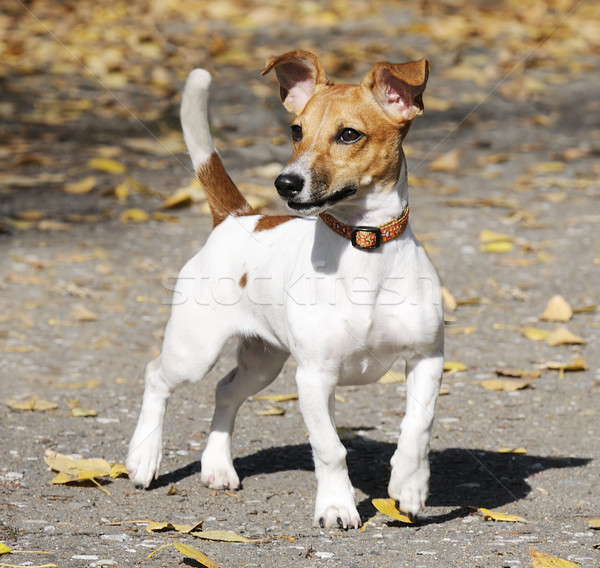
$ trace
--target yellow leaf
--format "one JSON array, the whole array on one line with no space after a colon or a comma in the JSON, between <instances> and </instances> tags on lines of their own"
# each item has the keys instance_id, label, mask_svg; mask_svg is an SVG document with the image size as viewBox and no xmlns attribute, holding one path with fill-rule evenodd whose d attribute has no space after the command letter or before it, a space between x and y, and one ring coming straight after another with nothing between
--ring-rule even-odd
<instances>
[{"instance_id":1,"label":"yellow leaf","mask_svg":"<svg viewBox=\"0 0 600 568\"><path fill-rule=\"evenodd\" d=\"M533 548L530 548L530 568L581 568L579 565L563 559L546 554Z\"/></svg>"},{"instance_id":2,"label":"yellow leaf","mask_svg":"<svg viewBox=\"0 0 600 568\"><path fill-rule=\"evenodd\" d=\"M220 568L217 564L201 552L192 547L178 541L172 543L175 548L180 552L186 556L191 558L195 560L199 563L205 568Z\"/></svg>"},{"instance_id":3,"label":"yellow leaf","mask_svg":"<svg viewBox=\"0 0 600 568\"><path fill-rule=\"evenodd\" d=\"M195 537L200 539L223 542L228 542L249 543L254 541L247 538L236 534L230 531L225 531L214 530L210 531L191 532L190 534Z\"/></svg>"},{"instance_id":4,"label":"yellow leaf","mask_svg":"<svg viewBox=\"0 0 600 568\"><path fill-rule=\"evenodd\" d=\"M114 160L103 158L93 158L89 160L88 165L91 168L100 171L112 174L120 174L124 173L126 169L123 164Z\"/></svg>"},{"instance_id":5,"label":"yellow leaf","mask_svg":"<svg viewBox=\"0 0 600 568\"><path fill-rule=\"evenodd\" d=\"M373 506L380 512L385 515L401 522L408 524L414 524L414 522L404 513L397 508L396 501L391 498L386 499L373 499L372 502Z\"/></svg>"},{"instance_id":6,"label":"yellow leaf","mask_svg":"<svg viewBox=\"0 0 600 568\"><path fill-rule=\"evenodd\" d=\"M145 222L149 219L149 214L145 211L141 209L137 208L129 209L123 211L120 215L120 219L123 223L134 222L138 223Z\"/></svg>"},{"instance_id":7,"label":"yellow leaf","mask_svg":"<svg viewBox=\"0 0 600 568\"><path fill-rule=\"evenodd\" d=\"M498 453L505 454L519 455L523 455L527 454L527 449L522 447L513 448L511 447L502 447L497 450Z\"/></svg>"},{"instance_id":8,"label":"yellow leaf","mask_svg":"<svg viewBox=\"0 0 600 568\"><path fill-rule=\"evenodd\" d=\"M73 317L78 321L85 322L96 321L98 318L98 316L83 306L79 304L74 306L72 313Z\"/></svg>"},{"instance_id":9,"label":"yellow leaf","mask_svg":"<svg viewBox=\"0 0 600 568\"><path fill-rule=\"evenodd\" d=\"M446 153L441 155L431 162L430 167L431 171L450 172L456 172L460 167L460 150L454 149Z\"/></svg>"},{"instance_id":10,"label":"yellow leaf","mask_svg":"<svg viewBox=\"0 0 600 568\"><path fill-rule=\"evenodd\" d=\"M58 408L58 404L41 399L37 396L35 396L30 399L19 400L11 399L7 399L4 401L7 406L14 410L36 411L37 410L53 410Z\"/></svg>"},{"instance_id":11,"label":"yellow leaf","mask_svg":"<svg viewBox=\"0 0 600 568\"><path fill-rule=\"evenodd\" d=\"M96 388L100 384L100 380L87 380L85 381L80 381L65 383L59 383L54 385L54 387L62 389L77 389L90 388L88 389Z\"/></svg>"},{"instance_id":12,"label":"yellow leaf","mask_svg":"<svg viewBox=\"0 0 600 568\"><path fill-rule=\"evenodd\" d=\"M541 371L531 370L506 369L498 369L495 371L497 375L506 377L526 379L533 379L541 377Z\"/></svg>"},{"instance_id":13,"label":"yellow leaf","mask_svg":"<svg viewBox=\"0 0 600 568\"><path fill-rule=\"evenodd\" d=\"M481 386L488 390L501 391L508 391L510 392L520 390L529 387L531 384L531 382L523 380L511 379L489 379L480 382Z\"/></svg>"},{"instance_id":14,"label":"yellow leaf","mask_svg":"<svg viewBox=\"0 0 600 568\"><path fill-rule=\"evenodd\" d=\"M191 206L194 200L188 188L181 188L177 190L169 197L162 202L159 207L161 210L187 207Z\"/></svg>"},{"instance_id":15,"label":"yellow leaf","mask_svg":"<svg viewBox=\"0 0 600 568\"><path fill-rule=\"evenodd\" d=\"M285 410L281 408L275 406L271 406L266 409L257 413L258 416L280 416L285 414Z\"/></svg>"},{"instance_id":16,"label":"yellow leaf","mask_svg":"<svg viewBox=\"0 0 600 568\"><path fill-rule=\"evenodd\" d=\"M75 182L65 184L64 189L65 192L75 194L82 194L90 192L95 186L97 181L95 176L89 176L87 177Z\"/></svg>"},{"instance_id":17,"label":"yellow leaf","mask_svg":"<svg viewBox=\"0 0 600 568\"><path fill-rule=\"evenodd\" d=\"M111 463L111 470L109 474L111 478L124 477L128 477L129 473L127 469L123 464L115 462L116 463Z\"/></svg>"},{"instance_id":18,"label":"yellow leaf","mask_svg":"<svg viewBox=\"0 0 600 568\"><path fill-rule=\"evenodd\" d=\"M568 322L571 318L573 314L573 310L563 296L559 295L554 295L549 301L543 313L539 316L539 320L550 321Z\"/></svg>"},{"instance_id":19,"label":"yellow leaf","mask_svg":"<svg viewBox=\"0 0 600 568\"><path fill-rule=\"evenodd\" d=\"M565 327L561 326L554 330L546 339L546 343L551 346L554 346L566 344L583 344L587 343L584 339L576 335L571 332Z\"/></svg>"},{"instance_id":20,"label":"yellow leaf","mask_svg":"<svg viewBox=\"0 0 600 568\"><path fill-rule=\"evenodd\" d=\"M544 330L536 328L530 327L524 327L520 329L523 335L523 336L531 340L538 341L546 340L550 336L551 332Z\"/></svg>"},{"instance_id":21,"label":"yellow leaf","mask_svg":"<svg viewBox=\"0 0 600 568\"><path fill-rule=\"evenodd\" d=\"M479 245L479 250L482 252L498 253L499 254L506 253L512 251L514 247L513 243L509 241L496 241L488 243Z\"/></svg>"},{"instance_id":22,"label":"yellow leaf","mask_svg":"<svg viewBox=\"0 0 600 568\"><path fill-rule=\"evenodd\" d=\"M175 531L183 534L187 534L199 525L183 525L175 524L168 522L156 522L154 521L149 523L146 527L146 532L156 532Z\"/></svg>"},{"instance_id":23,"label":"yellow leaf","mask_svg":"<svg viewBox=\"0 0 600 568\"><path fill-rule=\"evenodd\" d=\"M445 361L443 367L444 372L452 374L458 372L467 370L467 366L461 362L457 361Z\"/></svg>"},{"instance_id":24,"label":"yellow leaf","mask_svg":"<svg viewBox=\"0 0 600 568\"><path fill-rule=\"evenodd\" d=\"M448 335L458 335L460 334L469 335L473 333L477 330L476 326L465 326L463 327L451 327L447 329L445 333Z\"/></svg>"},{"instance_id":25,"label":"yellow leaf","mask_svg":"<svg viewBox=\"0 0 600 568\"><path fill-rule=\"evenodd\" d=\"M68 474L83 479L90 479L89 473L93 474L91 477L100 477L110 475L111 471L111 467L107 461L102 458L85 459L81 458L76 458L64 455L52 450L46 449L44 461L49 467L55 471Z\"/></svg>"},{"instance_id":26,"label":"yellow leaf","mask_svg":"<svg viewBox=\"0 0 600 568\"><path fill-rule=\"evenodd\" d=\"M284 402L296 400L298 399L298 393L291 393L289 394L267 395L257 395L253 396L253 399L258 400L277 402Z\"/></svg>"},{"instance_id":27,"label":"yellow leaf","mask_svg":"<svg viewBox=\"0 0 600 568\"><path fill-rule=\"evenodd\" d=\"M71 416L76 417L94 417L98 415L97 411L93 409L88 409L82 408L78 406L76 406L70 409Z\"/></svg>"},{"instance_id":28,"label":"yellow leaf","mask_svg":"<svg viewBox=\"0 0 600 568\"><path fill-rule=\"evenodd\" d=\"M129 186L126 181L122 183L117 185L114 190L114 194L120 203L124 203L129 196L130 191Z\"/></svg>"},{"instance_id":29,"label":"yellow leaf","mask_svg":"<svg viewBox=\"0 0 600 568\"><path fill-rule=\"evenodd\" d=\"M0 543L0 555L10 553L11 551L11 550L6 544L2 543Z\"/></svg>"},{"instance_id":30,"label":"yellow leaf","mask_svg":"<svg viewBox=\"0 0 600 568\"><path fill-rule=\"evenodd\" d=\"M527 523L526 519L519 516L508 514L496 512L483 508L478 508L477 512L484 517L485 520L488 520L500 522L518 522Z\"/></svg>"},{"instance_id":31,"label":"yellow leaf","mask_svg":"<svg viewBox=\"0 0 600 568\"><path fill-rule=\"evenodd\" d=\"M388 384L393 383L402 383L406 381L406 377L405 373L390 370L382 376L379 380L379 382Z\"/></svg>"},{"instance_id":32,"label":"yellow leaf","mask_svg":"<svg viewBox=\"0 0 600 568\"><path fill-rule=\"evenodd\" d=\"M600 518L594 518L596 519L591 519L586 521L586 522L592 529L596 530L600 530Z\"/></svg>"},{"instance_id":33,"label":"yellow leaf","mask_svg":"<svg viewBox=\"0 0 600 568\"><path fill-rule=\"evenodd\" d=\"M445 311L452 312L456 310L457 306L457 302L453 295L449 291L446 287L442 287L441 291L442 293L442 298L444 309Z\"/></svg>"},{"instance_id":34,"label":"yellow leaf","mask_svg":"<svg viewBox=\"0 0 600 568\"><path fill-rule=\"evenodd\" d=\"M479 237L479 242L484 244L496 242L500 241L511 242L514 240L511 236L493 231L484 229L480 232Z\"/></svg>"}]
</instances>

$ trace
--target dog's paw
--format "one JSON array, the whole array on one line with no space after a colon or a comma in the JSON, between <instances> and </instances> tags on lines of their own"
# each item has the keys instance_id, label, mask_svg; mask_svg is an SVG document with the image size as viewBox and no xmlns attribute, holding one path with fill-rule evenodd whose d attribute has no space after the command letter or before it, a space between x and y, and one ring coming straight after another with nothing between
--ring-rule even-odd
<instances>
[{"instance_id":1,"label":"dog's paw","mask_svg":"<svg viewBox=\"0 0 600 568\"><path fill-rule=\"evenodd\" d=\"M351 527L358 529L361 524L361 520L355 505L354 491L348 479L348 483L341 483L336 486L332 484L327 487L323 487L319 486L315 507L315 515L314 520L315 524L323 528L338 527L346 530Z\"/></svg>"},{"instance_id":2,"label":"dog's paw","mask_svg":"<svg viewBox=\"0 0 600 568\"><path fill-rule=\"evenodd\" d=\"M392 459L393 467L390 482L388 488L388 492L391 497L397 501L400 510L408 514L409 516L414 517L425 507L425 502L427 498L429 489L429 463L427 459L404 459L396 453Z\"/></svg>"},{"instance_id":3,"label":"dog's paw","mask_svg":"<svg viewBox=\"0 0 600 568\"><path fill-rule=\"evenodd\" d=\"M226 459L217 459L211 458L205 454L202 458L201 481L207 486L212 489L227 489L234 490L239 488L240 484L239 478L231 461Z\"/></svg>"},{"instance_id":4,"label":"dog's paw","mask_svg":"<svg viewBox=\"0 0 600 568\"><path fill-rule=\"evenodd\" d=\"M129 472L129 478L133 481L135 485L147 488L153 479L157 477L160 464L162 457L162 441L160 432L154 432L148 435L143 435L135 433L130 443L126 466Z\"/></svg>"}]
</instances>

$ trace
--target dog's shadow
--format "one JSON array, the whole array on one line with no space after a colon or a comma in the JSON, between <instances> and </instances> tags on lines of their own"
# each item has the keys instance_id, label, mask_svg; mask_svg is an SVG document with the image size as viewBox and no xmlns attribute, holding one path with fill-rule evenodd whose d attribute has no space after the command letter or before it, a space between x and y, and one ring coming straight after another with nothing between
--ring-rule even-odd
<instances>
[{"instance_id":1,"label":"dog's shadow","mask_svg":"<svg viewBox=\"0 0 600 568\"><path fill-rule=\"evenodd\" d=\"M527 479L531 476L550 469L582 467L592 460L586 458L568 457L549 457L526 455L506 454L478 449L449 448L441 451L432 451L430 455L431 470L430 495L427 501L427 506L451 508L450 512L422 519L421 523L439 523L468 515L473 512L473 507L498 508L526 497L532 491ZM345 443L348 452L347 461L352 483L369 497L358 504L358 510L364 520L375 513L370 498L387 497L387 485L390 473L390 459L397 445L371 440L359 436ZM270 448L233 460L240 479L255 475L297 470L312 471L313 465L310 444L298 444ZM167 486L189 476L199 474L201 466L198 460L160 477L151 485L154 489Z\"/></svg>"}]
</instances>

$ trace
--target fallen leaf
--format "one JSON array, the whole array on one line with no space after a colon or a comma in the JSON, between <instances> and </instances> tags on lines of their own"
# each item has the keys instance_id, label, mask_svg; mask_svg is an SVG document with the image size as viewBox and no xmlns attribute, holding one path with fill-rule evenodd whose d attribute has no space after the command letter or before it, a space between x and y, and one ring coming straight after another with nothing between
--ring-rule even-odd
<instances>
[{"instance_id":1,"label":"fallen leaf","mask_svg":"<svg viewBox=\"0 0 600 568\"><path fill-rule=\"evenodd\" d=\"M93 169L107 173L114 174L123 174L126 170L125 166L121 163L111 159L103 158L93 158L88 161L88 166Z\"/></svg>"},{"instance_id":2,"label":"fallen leaf","mask_svg":"<svg viewBox=\"0 0 600 568\"><path fill-rule=\"evenodd\" d=\"M571 562L560 558L548 555L531 547L530 549L530 568L581 568L580 565Z\"/></svg>"},{"instance_id":3,"label":"fallen leaf","mask_svg":"<svg viewBox=\"0 0 600 568\"><path fill-rule=\"evenodd\" d=\"M523 455L524 455L528 453L526 448L520 447L512 448L514 447L503 447L496 450L496 451L501 454Z\"/></svg>"},{"instance_id":4,"label":"fallen leaf","mask_svg":"<svg viewBox=\"0 0 600 568\"><path fill-rule=\"evenodd\" d=\"M559 327L549 334L545 341L548 345L553 346L561 345L566 344L583 344L588 343L584 339L576 335L571 332L564 326Z\"/></svg>"},{"instance_id":5,"label":"fallen leaf","mask_svg":"<svg viewBox=\"0 0 600 568\"><path fill-rule=\"evenodd\" d=\"M479 237L479 242L484 244L487 243L497 242L500 241L513 242L513 238L511 236L493 231L484 229L480 232Z\"/></svg>"},{"instance_id":6,"label":"fallen leaf","mask_svg":"<svg viewBox=\"0 0 600 568\"><path fill-rule=\"evenodd\" d=\"M467 366L461 362L457 361L445 361L443 367L443 371L449 374L453 374L457 372L464 371L467 369Z\"/></svg>"},{"instance_id":7,"label":"fallen leaf","mask_svg":"<svg viewBox=\"0 0 600 568\"><path fill-rule=\"evenodd\" d=\"M80 304L78 304L73 307L72 314L75 320L83 322L87 322L96 321L98 318L98 316Z\"/></svg>"},{"instance_id":8,"label":"fallen leaf","mask_svg":"<svg viewBox=\"0 0 600 568\"><path fill-rule=\"evenodd\" d=\"M0 555L10 553L11 551L11 550L6 544L2 543L0 543Z\"/></svg>"},{"instance_id":9,"label":"fallen leaf","mask_svg":"<svg viewBox=\"0 0 600 568\"><path fill-rule=\"evenodd\" d=\"M569 372L584 371L588 369L587 363L585 361L582 357L576 357L568 363L552 362L546 363L546 368L550 370L559 370L559 379L564 379L565 372Z\"/></svg>"},{"instance_id":10,"label":"fallen leaf","mask_svg":"<svg viewBox=\"0 0 600 568\"><path fill-rule=\"evenodd\" d=\"M291 393L289 394L267 395L254 395L252 398L255 400L269 401L276 402L284 402L296 400L298 399L298 393Z\"/></svg>"},{"instance_id":11,"label":"fallen leaf","mask_svg":"<svg viewBox=\"0 0 600 568\"><path fill-rule=\"evenodd\" d=\"M37 229L41 231L70 231L74 228L70 224L52 220L49 219L40 221L37 225Z\"/></svg>"},{"instance_id":12,"label":"fallen leaf","mask_svg":"<svg viewBox=\"0 0 600 568\"><path fill-rule=\"evenodd\" d=\"M393 383L402 383L406 381L406 377L405 373L390 370L382 376L379 380L379 382L388 384Z\"/></svg>"},{"instance_id":13,"label":"fallen leaf","mask_svg":"<svg viewBox=\"0 0 600 568\"><path fill-rule=\"evenodd\" d=\"M120 215L120 220L124 223L133 222L137 223L146 222L149 218L149 214L145 211L141 209L136 208L124 210Z\"/></svg>"},{"instance_id":14,"label":"fallen leaf","mask_svg":"<svg viewBox=\"0 0 600 568\"><path fill-rule=\"evenodd\" d=\"M387 516L404 523L409 524L414 524L414 522L404 513L397 508L396 501L391 498L386 499L373 499L372 502L373 506L381 513Z\"/></svg>"},{"instance_id":15,"label":"fallen leaf","mask_svg":"<svg viewBox=\"0 0 600 568\"><path fill-rule=\"evenodd\" d=\"M4 402L8 407L14 410L33 411L41 410L41 411L58 409L59 404L41 399L37 396L33 396L32 398L23 400L7 399Z\"/></svg>"},{"instance_id":16,"label":"fallen leaf","mask_svg":"<svg viewBox=\"0 0 600 568\"><path fill-rule=\"evenodd\" d=\"M75 182L65 184L63 188L65 192L75 194L82 194L90 192L94 188L96 184L97 180L95 176L89 176L87 177Z\"/></svg>"},{"instance_id":17,"label":"fallen leaf","mask_svg":"<svg viewBox=\"0 0 600 568\"><path fill-rule=\"evenodd\" d=\"M177 488L175 484L173 482L169 487L166 494L167 496L171 496L178 495L179 493Z\"/></svg>"},{"instance_id":18,"label":"fallen leaf","mask_svg":"<svg viewBox=\"0 0 600 568\"><path fill-rule=\"evenodd\" d=\"M169 209L188 207L192 205L194 201L191 192L186 188L181 188L176 190L173 194L162 202L159 207L160 210Z\"/></svg>"},{"instance_id":19,"label":"fallen leaf","mask_svg":"<svg viewBox=\"0 0 600 568\"><path fill-rule=\"evenodd\" d=\"M511 392L524 389L530 386L533 384L529 381L513 379L488 379L480 382L481 386L488 390L499 391L506 391Z\"/></svg>"},{"instance_id":20,"label":"fallen leaf","mask_svg":"<svg viewBox=\"0 0 600 568\"><path fill-rule=\"evenodd\" d=\"M76 389L74 390L88 388L90 389L95 388L100 384L100 380L87 380L83 381L80 381L64 383L58 383L53 386L61 389Z\"/></svg>"},{"instance_id":21,"label":"fallen leaf","mask_svg":"<svg viewBox=\"0 0 600 568\"><path fill-rule=\"evenodd\" d=\"M541 377L541 372L536 370L530 370L508 369L498 369L495 371L498 376L510 377L512 378L533 379Z\"/></svg>"},{"instance_id":22,"label":"fallen leaf","mask_svg":"<svg viewBox=\"0 0 600 568\"><path fill-rule=\"evenodd\" d=\"M161 546L149 554L148 553L148 558L150 558L159 551L169 547L173 546L180 552L186 556L193 559L200 564L201 567L206 568L220 568L217 564L201 552L188 545L182 543L178 541L176 541Z\"/></svg>"},{"instance_id":23,"label":"fallen leaf","mask_svg":"<svg viewBox=\"0 0 600 568\"><path fill-rule=\"evenodd\" d=\"M482 252L486 252L502 254L512 251L514 247L513 242L501 240L479 245L479 250Z\"/></svg>"},{"instance_id":24,"label":"fallen leaf","mask_svg":"<svg viewBox=\"0 0 600 568\"><path fill-rule=\"evenodd\" d=\"M563 296L559 295L554 295L549 301L543 313L539 316L539 320L550 321L568 322L571 318L573 314L573 310Z\"/></svg>"},{"instance_id":25,"label":"fallen leaf","mask_svg":"<svg viewBox=\"0 0 600 568\"><path fill-rule=\"evenodd\" d=\"M280 416L285 414L285 410L281 408L274 406L270 406L266 409L258 412L257 415L265 417L266 416Z\"/></svg>"},{"instance_id":26,"label":"fallen leaf","mask_svg":"<svg viewBox=\"0 0 600 568\"><path fill-rule=\"evenodd\" d=\"M595 518L593 519L587 520L586 522L592 529L596 530L600 530L600 518Z\"/></svg>"},{"instance_id":27,"label":"fallen leaf","mask_svg":"<svg viewBox=\"0 0 600 568\"><path fill-rule=\"evenodd\" d=\"M191 535L199 539L223 542L233 542L244 543L257 542L252 540L245 537L239 535L233 532L229 531L211 530L213 531L190 532Z\"/></svg>"},{"instance_id":28,"label":"fallen leaf","mask_svg":"<svg viewBox=\"0 0 600 568\"><path fill-rule=\"evenodd\" d=\"M527 523L526 519L522 517L510 514L495 512L485 508L478 508L477 511L484 519L489 521L506 522L518 522Z\"/></svg>"},{"instance_id":29,"label":"fallen leaf","mask_svg":"<svg viewBox=\"0 0 600 568\"><path fill-rule=\"evenodd\" d=\"M146 532L158 532L175 531L181 534L189 534L195 530L201 529L203 522L201 522L195 525L185 525L175 524L168 522L153 522L155 521L149 523L146 527Z\"/></svg>"},{"instance_id":30,"label":"fallen leaf","mask_svg":"<svg viewBox=\"0 0 600 568\"><path fill-rule=\"evenodd\" d=\"M432 171L447 172L455 172L459 170L460 166L460 150L456 148L446 153L441 155L431 162L429 166Z\"/></svg>"},{"instance_id":31,"label":"fallen leaf","mask_svg":"<svg viewBox=\"0 0 600 568\"><path fill-rule=\"evenodd\" d=\"M546 340L550 336L551 332L546 330L530 327L525 326L520 329L524 337L531 340L535 341L539 341Z\"/></svg>"},{"instance_id":32,"label":"fallen leaf","mask_svg":"<svg viewBox=\"0 0 600 568\"><path fill-rule=\"evenodd\" d=\"M449 291L446 287L442 287L441 291L442 295L442 299L444 310L451 312L455 311L457 307L457 302L453 295Z\"/></svg>"},{"instance_id":33,"label":"fallen leaf","mask_svg":"<svg viewBox=\"0 0 600 568\"><path fill-rule=\"evenodd\" d=\"M475 332L477 328L474 326L466 326L462 327L450 327L444 332L448 335L458 335L460 334L469 335Z\"/></svg>"}]
</instances>

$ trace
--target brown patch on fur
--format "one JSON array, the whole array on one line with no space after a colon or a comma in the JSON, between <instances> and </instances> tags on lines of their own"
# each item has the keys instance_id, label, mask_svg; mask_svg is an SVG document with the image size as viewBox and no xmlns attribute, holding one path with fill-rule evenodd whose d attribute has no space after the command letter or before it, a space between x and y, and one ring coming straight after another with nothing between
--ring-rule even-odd
<instances>
[{"instance_id":1,"label":"brown patch on fur","mask_svg":"<svg viewBox=\"0 0 600 568\"><path fill-rule=\"evenodd\" d=\"M252 208L240 192L227 173L217 153L215 151L206 163L202 164L199 168L197 173L197 177L206 195L213 219L213 228L220 224L222 221L230 215L236 216L255 215L256 211Z\"/></svg>"},{"instance_id":2,"label":"brown patch on fur","mask_svg":"<svg viewBox=\"0 0 600 568\"><path fill-rule=\"evenodd\" d=\"M258 232L271 229L276 227L290 220L297 218L298 217L292 216L278 215L274 216L270 216L262 215L259 219L254 229L254 232Z\"/></svg>"},{"instance_id":3,"label":"brown patch on fur","mask_svg":"<svg viewBox=\"0 0 600 568\"><path fill-rule=\"evenodd\" d=\"M244 273L241 277L239 281L239 286L244 289L247 284L247 273Z\"/></svg>"}]
</instances>

